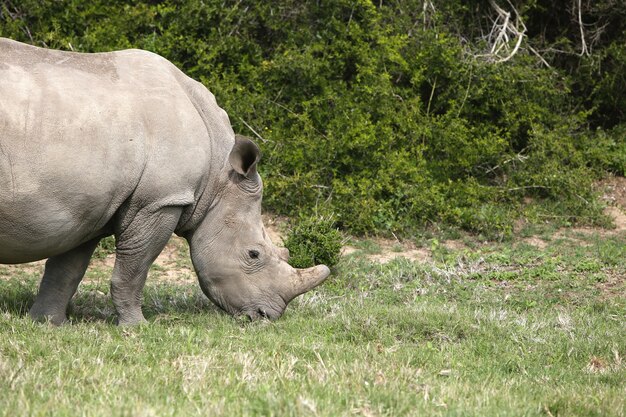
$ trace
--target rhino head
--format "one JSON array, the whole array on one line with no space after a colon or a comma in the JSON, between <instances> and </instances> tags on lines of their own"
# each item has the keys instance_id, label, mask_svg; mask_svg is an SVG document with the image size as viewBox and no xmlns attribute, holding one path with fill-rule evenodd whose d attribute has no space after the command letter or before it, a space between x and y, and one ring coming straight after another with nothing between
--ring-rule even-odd
<instances>
[{"instance_id":1,"label":"rhino head","mask_svg":"<svg viewBox=\"0 0 626 417\"><path fill-rule=\"evenodd\" d=\"M287 249L276 247L271 241L263 225L261 215L261 205L263 185L256 168L261 155L257 145L245 137L238 136L222 171L213 202L202 220L188 238L190 246L191 257L201 288L207 297L227 313L237 316L246 316L252 319L264 318L275 319L280 317L291 300L322 283L330 273L328 266L320 265L306 269L295 269L287 263L289 254Z\"/></svg>"}]
</instances>

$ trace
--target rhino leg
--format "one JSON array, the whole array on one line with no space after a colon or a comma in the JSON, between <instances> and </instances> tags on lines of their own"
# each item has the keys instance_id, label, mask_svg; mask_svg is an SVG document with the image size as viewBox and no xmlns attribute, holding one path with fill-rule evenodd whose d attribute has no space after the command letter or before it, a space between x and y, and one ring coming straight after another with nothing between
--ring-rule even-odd
<instances>
[{"instance_id":1,"label":"rhino leg","mask_svg":"<svg viewBox=\"0 0 626 417\"><path fill-rule=\"evenodd\" d=\"M55 325L59 325L66 321L66 311L69 303L86 271L92 254L101 238L100 237L89 241L65 253L49 258L46 263L43 277L39 287L39 291L34 303L29 312L30 316L36 320L48 320Z\"/></svg>"},{"instance_id":2,"label":"rhino leg","mask_svg":"<svg viewBox=\"0 0 626 417\"><path fill-rule=\"evenodd\" d=\"M111 294L114 304L119 316L118 325L133 325L142 323L146 321L141 310L142 292L150 266L165 246L175 229L182 211L182 207L165 207L153 213L139 212L128 226L121 231L116 233L116 257L111 284Z\"/></svg>"}]
</instances>

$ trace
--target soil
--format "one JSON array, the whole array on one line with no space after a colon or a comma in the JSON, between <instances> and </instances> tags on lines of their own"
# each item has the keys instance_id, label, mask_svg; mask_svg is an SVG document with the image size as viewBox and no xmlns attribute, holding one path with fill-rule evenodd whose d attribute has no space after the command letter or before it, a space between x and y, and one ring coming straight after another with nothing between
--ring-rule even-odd
<instances>
[{"instance_id":1,"label":"soil","mask_svg":"<svg viewBox=\"0 0 626 417\"><path fill-rule=\"evenodd\" d=\"M603 199L609 204L618 207L622 209L626 208L626 177L618 177L612 176L603 180L598 183L599 189L603 191Z\"/></svg>"},{"instance_id":2,"label":"soil","mask_svg":"<svg viewBox=\"0 0 626 417\"><path fill-rule=\"evenodd\" d=\"M392 240L379 238L374 240L377 247L381 248L374 253L366 255L369 260L383 264L388 262L398 257L402 257L412 261L424 261L432 259L430 250L423 248L418 248L411 242L402 242L398 240ZM346 256L359 250L352 246L347 245L342 248L342 256Z\"/></svg>"}]
</instances>

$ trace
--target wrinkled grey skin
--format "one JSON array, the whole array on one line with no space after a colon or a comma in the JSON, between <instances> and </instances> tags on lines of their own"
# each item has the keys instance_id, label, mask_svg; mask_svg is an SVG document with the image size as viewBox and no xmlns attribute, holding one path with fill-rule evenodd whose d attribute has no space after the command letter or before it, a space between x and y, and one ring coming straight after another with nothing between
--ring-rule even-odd
<instances>
[{"instance_id":1,"label":"wrinkled grey skin","mask_svg":"<svg viewBox=\"0 0 626 417\"><path fill-rule=\"evenodd\" d=\"M0 38L0 263L21 263L47 258L44 275L30 315L37 319L47 319L56 324L66 321L66 308L84 274L90 258L101 237L113 234L116 239L116 258L111 284L111 295L122 325L145 322L141 309L141 295L149 267L173 233L186 237L202 291L215 303L229 314L277 319L292 299L321 283L330 273L325 265L303 270L292 269L286 262L288 254L272 244L263 227L261 217L262 182L256 171L260 151L251 140L235 136L226 113L217 105L213 95L162 57L139 49L97 54L82 54L42 49Z\"/></svg>"}]
</instances>

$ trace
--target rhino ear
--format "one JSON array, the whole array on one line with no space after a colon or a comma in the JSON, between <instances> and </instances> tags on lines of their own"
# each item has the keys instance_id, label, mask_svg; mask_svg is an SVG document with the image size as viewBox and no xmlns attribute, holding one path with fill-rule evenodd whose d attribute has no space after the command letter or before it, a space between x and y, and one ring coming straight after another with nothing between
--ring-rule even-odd
<instances>
[{"instance_id":1,"label":"rhino ear","mask_svg":"<svg viewBox=\"0 0 626 417\"><path fill-rule=\"evenodd\" d=\"M229 155L229 161L233 169L238 173L248 178L254 178L256 173L256 166L260 158L260 151L258 147L250 138L240 135L235 135L235 143Z\"/></svg>"}]
</instances>

